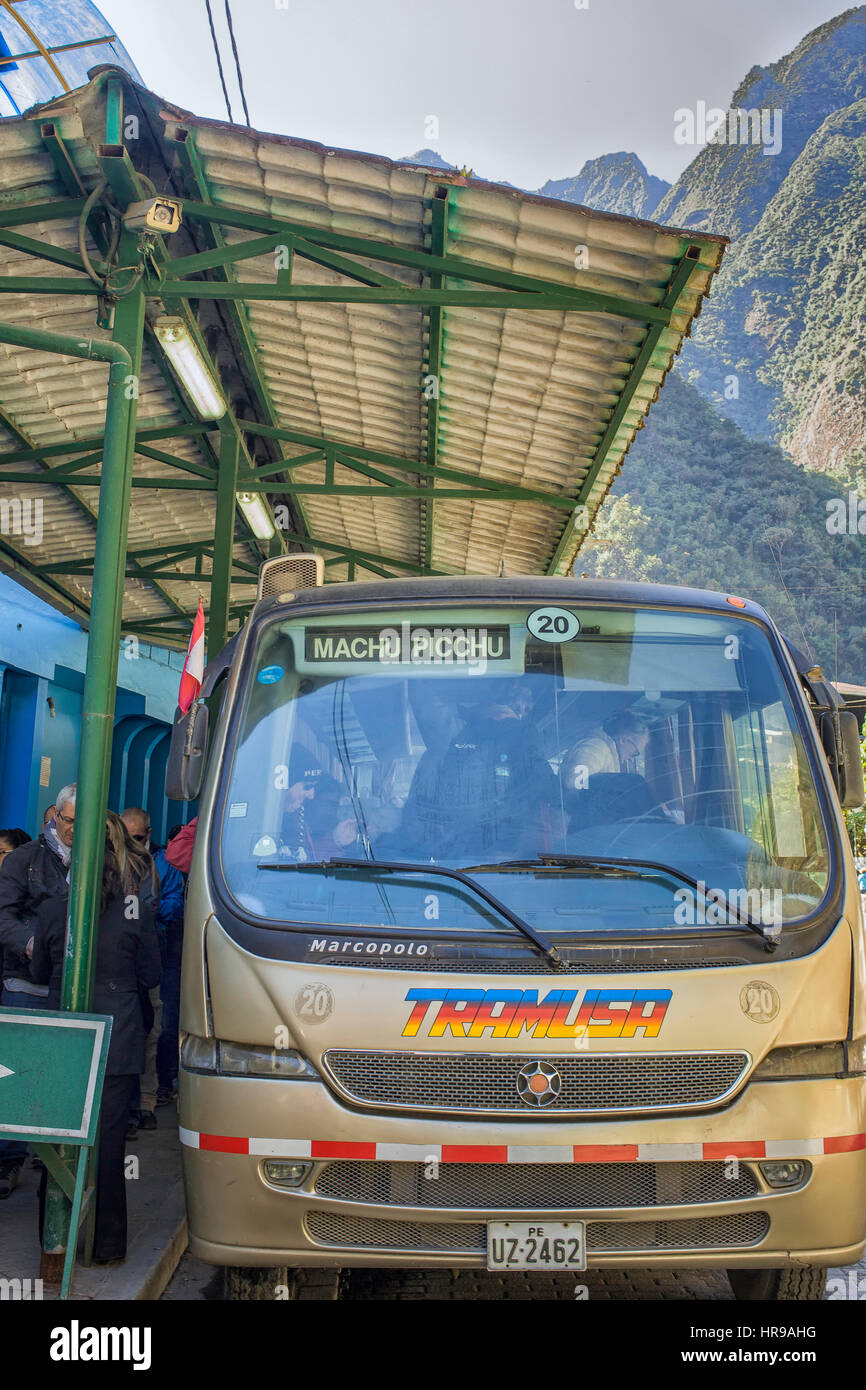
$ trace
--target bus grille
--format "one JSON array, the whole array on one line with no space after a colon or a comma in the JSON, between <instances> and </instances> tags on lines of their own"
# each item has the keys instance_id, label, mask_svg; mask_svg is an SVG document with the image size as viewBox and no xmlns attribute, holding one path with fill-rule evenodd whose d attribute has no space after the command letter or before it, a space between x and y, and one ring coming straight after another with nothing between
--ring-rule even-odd
<instances>
[{"instance_id":1,"label":"bus grille","mask_svg":"<svg viewBox=\"0 0 866 1390\"><path fill-rule=\"evenodd\" d=\"M659 1054L594 1054L547 1057L561 1075L561 1090L554 1100L542 1109L529 1109L518 1097L517 1078L521 1067L538 1060L538 1055L459 1054L330 1050L323 1057L325 1068L341 1091L354 1101L387 1109L509 1114L541 1118L555 1114L579 1115L706 1107L721 1102L735 1089L746 1073L750 1058L746 1052Z\"/></svg>"},{"instance_id":2,"label":"bus grille","mask_svg":"<svg viewBox=\"0 0 866 1390\"><path fill-rule=\"evenodd\" d=\"M414 958L386 956L382 957L364 956L353 958L337 955L318 958L315 964L344 968L377 969L434 974L518 975L525 976L559 974L559 968L539 955L505 959L478 956L465 958L444 956ZM631 960L590 959L586 955L560 948L560 954L570 968L582 975L605 975L621 973L664 972L681 969L685 970L738 967L751 963L745 958L707 958L693 955L676 958Z\"/></svg>"},{"instance_id":3,"label":"bus grille","mask_svg":"<svg viewBox=\"0 0 866 1390\"><path fill-rule=\"evenodd\" d=\"M589 1222L586 1229L587 1250L594 1255L627 1251L648 1252L734 1248L756 1245L767 1236L770 1225L769 1215L763 1212L748 1212L708 1218L663 1221ZM305 1218L309 1239L320 1245L354 1248L430 1252L439 1251L482 1256L486 1250L486 1227L484 1223L415 1222L376 1220L313 1210Z\"/></svg>"},{"instance_id":4,"label":"bus grille","mask_svg":"<svg viewBox=\"0 0 866 1390\"><path fill-rule=\"evenodd\" d=\"M753 1172L745 1165L739 1165L736 1177L726 1177L726 1165L721 1162L510 1164L452 1163L437 1165L430 1174L429 1164L405 1162L339 1161L324 1166L316 1178L315 1191L321 1197L380 1206L531 1210L654 1207L713 1203L747 1199L760 1191Z\"/></svg>"}]
</instances>

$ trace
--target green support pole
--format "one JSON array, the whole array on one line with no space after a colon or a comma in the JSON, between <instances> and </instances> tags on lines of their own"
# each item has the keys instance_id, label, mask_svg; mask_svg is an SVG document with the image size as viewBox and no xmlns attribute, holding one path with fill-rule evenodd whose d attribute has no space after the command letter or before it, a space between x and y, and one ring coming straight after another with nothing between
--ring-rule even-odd
<instances>
[{"instance_id":1,"label":"green support pole","mask_svg":"<svg viewBox=\"0 0 866 1390\"><path fill-rule=\"evenodd\" d=\"M206 652L209 660L219 652L227 641L237 485L239 466L239 438L233 431L226 429L221 433L210 601L206 634Z\"/></svg>"},{"instance_id":2,"label":"green support pole","mask_svg":"<svg viewBox=\"0 0 866 1390\"><path fill-rule=\"evenodd\" d=\"M102 479L97 527L89 636L83 700L82 729L68 916L69 940L60 1007L69 1011L86 1012L90 997L90 970L99 905L111 746L123 587L117 576L124 574L137 397L144 315L144 295L140 289L119 303L113 343L0 325L0 341L80 358L106 360L109 365ZM70 1225L70 1205L57 1182L49 1180L46 1196L41 1277L56 1281L64 1264Z\"/></svg>"}]
</instances>

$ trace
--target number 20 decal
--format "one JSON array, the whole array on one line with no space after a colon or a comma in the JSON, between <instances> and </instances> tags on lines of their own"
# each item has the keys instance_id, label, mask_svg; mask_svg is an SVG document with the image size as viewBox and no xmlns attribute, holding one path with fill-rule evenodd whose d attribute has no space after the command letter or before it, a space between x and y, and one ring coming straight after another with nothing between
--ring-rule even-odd
<instances>
[{"instance_id":1,"label":"number 20 decal","mask_svg":"<svg viewBox=\"0 0 866 1390\"><path fill-rule=\"evenodd\" d=\"M580 623L576 615L565 609L551 606L535 609L528 615L526 624L530 634L540 640L552 643L562 643L570 640L576 636L580 630Z\"/></svg>"}]
</instances>

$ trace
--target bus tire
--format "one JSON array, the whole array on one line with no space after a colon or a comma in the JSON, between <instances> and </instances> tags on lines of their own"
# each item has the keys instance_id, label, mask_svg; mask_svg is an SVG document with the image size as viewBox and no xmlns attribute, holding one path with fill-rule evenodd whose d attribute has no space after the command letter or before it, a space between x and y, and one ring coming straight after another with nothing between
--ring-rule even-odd
<instances>
[{"instance_id":1,"label":"bus tire","mask_svg":"<svg viewBox=\"0 0 866 1390\"><path fill-rule=\"evenodd\" d=\"M224 1266L223 1289L224 1301L272 1301L296 1298L295 1271L286 1267L246 1267Z\"/></svg>"},{"instance_id":2,"label":"bus tire","mask_svg":"<svg viewBox=\"0 0 866 1390\"><path fill-rule=\"evenodd\" d=\"M802 1265L781 1269L730 1269L726 1272L736 1301L823 1301L825 1293L827 1273L826 1267Z\"/></svg>"}]
</instances>

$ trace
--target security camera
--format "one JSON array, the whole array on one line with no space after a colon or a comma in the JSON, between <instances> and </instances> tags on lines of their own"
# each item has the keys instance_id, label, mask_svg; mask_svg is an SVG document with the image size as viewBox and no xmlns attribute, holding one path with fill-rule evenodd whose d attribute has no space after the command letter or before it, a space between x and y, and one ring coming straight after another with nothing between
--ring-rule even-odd
<instances>
[{"instance_id":1,"label":"security camera","mask_svg":"<svg viewBox=\"0 0 866 1390\"><path fill-rule=\"evenodd\" d=\"M180 228L182 217L182 201L163 196L158 196L130 204L123 217L125 228L132 230L140 230L155 233L174 233Z\"/></svg>"}]
</instances>

